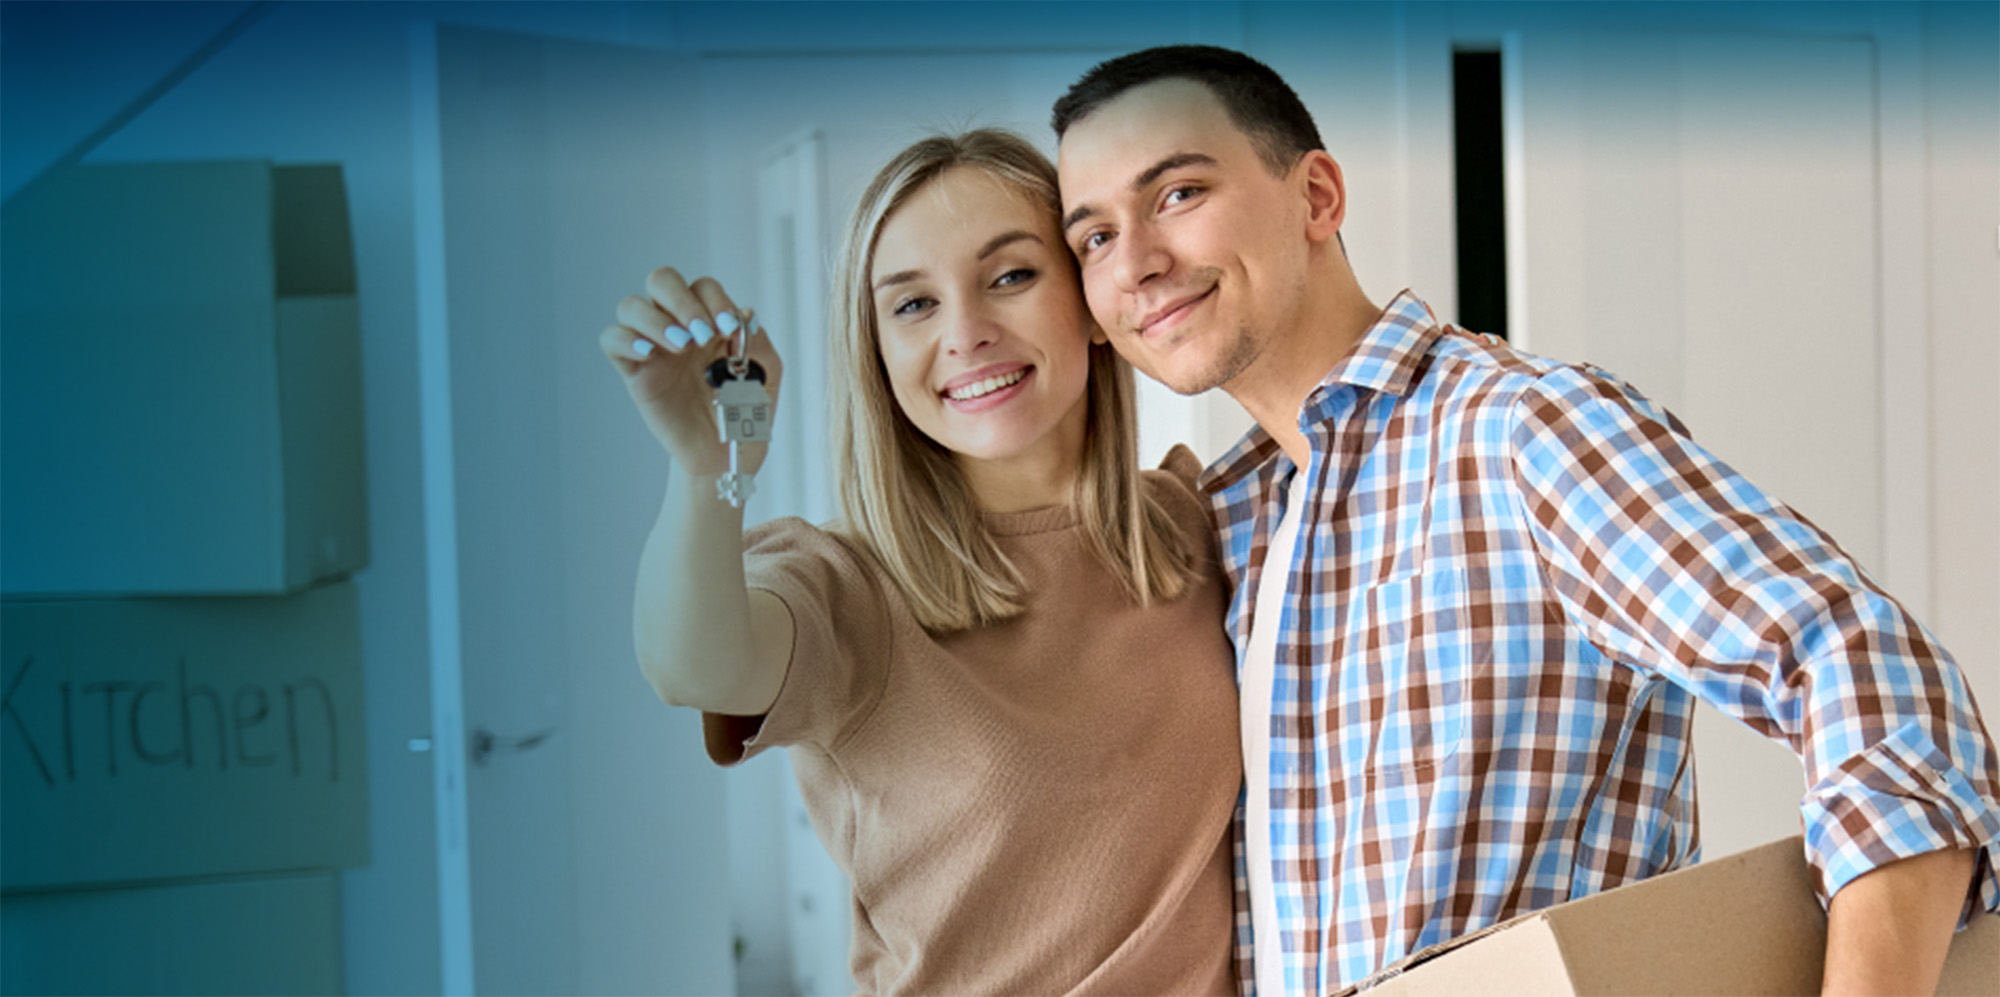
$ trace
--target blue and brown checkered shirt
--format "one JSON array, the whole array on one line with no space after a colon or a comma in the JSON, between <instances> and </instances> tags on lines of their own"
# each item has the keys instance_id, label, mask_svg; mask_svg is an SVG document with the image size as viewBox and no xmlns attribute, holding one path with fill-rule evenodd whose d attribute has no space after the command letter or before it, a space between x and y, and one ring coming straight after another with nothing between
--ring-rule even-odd
<instances>
[{"instance_id":1,"label":"blue and brown checkered shirt","mask_svg":"<svg viewBox=\"0 0 2000 997\"><path fill-rule=\"evenodd\" d=\"M1896 859L1946 847L1981 848L1966 912L2000 907L2000 785L1995 753L1961 673L1942 647L1827 536L1698 446L1672 415L1601 370L1552 362L1436 322L1423 302L1404 292L1304 402L1299 421L1313 453L1300 471L1266 432L1255 430L1204 474L1234 592L1228 622L1242 664L1260 584L1286 584L1270 714L1270 825L1242 832L1269 835L1280 939L1288 991L1333 993L1422 948L1509 918L1676 868L1698 859L1691 720L1697 697L1799 753L1809 785L1801 805L1808 858L1824 898L1858 875ZM1263 560L1295 472L1311 476L1294 562L1267 576ZM1239 977L1251 989L1249 915L1239 863Z\"/></svg>"}]
</instances>

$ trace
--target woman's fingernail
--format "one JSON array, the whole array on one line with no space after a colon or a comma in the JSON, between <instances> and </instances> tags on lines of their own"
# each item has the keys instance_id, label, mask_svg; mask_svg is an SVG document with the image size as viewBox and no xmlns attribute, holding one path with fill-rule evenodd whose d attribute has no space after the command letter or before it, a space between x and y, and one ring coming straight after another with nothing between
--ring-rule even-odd
<instances>
[{"instance_id":1,"label":"woman's fingernail","mask_svg":"<svg viewBox=\"0 0 2000 997\"><path fill-rule=\"evenodd\" d=\"M632 342L630 349L634 356L642 360L646 359L655 348L651 341L641 338Z\"/></svg>"},{"instance_id":2,"label":"woman's fingernail","mask_svg":"<svg viewBox=\"0 0 2000 997\"><path fill-rule=\"evenodd\" d=\"M761 323L761 319L753 314L751 317L751 327L753 334L763 335L765 330Z\"/></svg>"},{"instance_id":3,"label":"woman's fingernail","mask_svg":"<svg viewBox=\"0 0 2000 997\"><path fill-rule=\"evenodd\" d=\"M685 329L677 325L667 327L663 334L669 343L674 349L683 349L693 341L691 334Z\"/></svg>"},{"instance_id":4,"label":"woman's fingernail","mask_svg":"<svg viewBox=\"0 0 2000 997\"><path fill-rule=\"evenodd\" d=\"M714 336L714 331L704 319L695 319L689 323L689 328L693 336L693 341L698 345L707 345Z\"/></svg>"},{"instance_id":5,"label":"woman's fingernail","mask_svg":"<svg viewBox=\"0 0 2000 997\"><path fill-rule=\"evenodd\" d=\"M740 327L737 317L733 313L725 312L717 316L716 324L723 336L734 335Z\"/></svg>"}]
</instances>

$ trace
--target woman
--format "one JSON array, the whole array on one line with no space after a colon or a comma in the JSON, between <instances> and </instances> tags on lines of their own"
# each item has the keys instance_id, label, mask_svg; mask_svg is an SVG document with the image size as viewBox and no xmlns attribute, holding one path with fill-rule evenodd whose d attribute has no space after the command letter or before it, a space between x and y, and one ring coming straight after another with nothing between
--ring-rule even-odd
<instances>
[{"instance_id":1,"label":"woman","mask_svg":"<svg viewBox=\"0 0 2000 997\"><path fill-rule=\"evenodd\" d=\"M680 469L641 558L634 629L642 669L665 701L703 709L710 757L729 765L774 744L788 746L815 829L854 886L852 971L863 993L1233 992L1230 822L1241 781L1232 658L1221 624L1225 604L1204 509L1191 490L1192 457L1179 452L1174 473L1137 471L1131 372L1091 321L1059 229L1055 170L1030 144L1006 133L985 130L917 142L884 167L864 194L848 234L835 331L835 449L844 521L822 529L788 518L742 534L740 511L717 497L715 478L729 468L701 375L747 318L717 283L657 270L600 338L645 419ZM777 398L778 358L759 328L748 341ZM741 462L754 472L764 447L744 445Z\"/></svg>"}]
</instances>

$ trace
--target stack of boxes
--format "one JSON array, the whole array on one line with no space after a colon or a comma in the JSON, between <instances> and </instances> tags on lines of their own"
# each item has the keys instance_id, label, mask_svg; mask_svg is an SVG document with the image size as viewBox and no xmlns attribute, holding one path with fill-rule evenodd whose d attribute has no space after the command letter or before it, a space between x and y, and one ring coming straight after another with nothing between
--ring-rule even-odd
<instances>
[{"instance_id":1,"label":"stack of boxes","mask_svg":"<svg viewBox=\"0 0 2000 997\"><path fill-rule=\"evenodd\" d=\"M0 677L0 939L0 988L8 992L333 992L341 990L338 870L369 861L367 787L358 606L350 576L368 563L358 309L345 197L339 167L220 162L90 166L70 169L28 189L0 215Z\"/></svg>"}]
</instances>

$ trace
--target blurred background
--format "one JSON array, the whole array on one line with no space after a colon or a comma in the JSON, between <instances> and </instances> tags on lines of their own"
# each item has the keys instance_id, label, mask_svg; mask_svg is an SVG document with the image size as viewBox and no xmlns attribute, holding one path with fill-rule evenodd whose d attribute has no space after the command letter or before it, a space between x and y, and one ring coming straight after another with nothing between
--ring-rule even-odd
<instances>
[{"instance_id":1,"label":"blurred background","mask_svg":"<svg viewBox=\"0 0 2000 997\"><path fill-rule=\"evenodd\" d=\"M1148 45L1202 41L1241 49L1273 65L1305 98L1348 181L1347 251L1375 301L1411 287L1445 317L1554 357L1605 365L1675 410L1706 445L1829 531L1953 650L1982 704L2000 704L2000 4L1887 4L83 3L9 1L0 6L0 379L0 550L6 707L0 714L0 990L7 992L844 994L849 899L808 825L782 756L723 772L705 761L695 713L662 707L639 675L630 645L630 580L669 471L594 339L655 265L714 275L766 320L787 358L786 402L749 519L834 513L824 424L827 263L862 184L886 156L928 130L1007 125L1053 151L1048 107L1099 59ZM1706 710L1696 735L1705 854L1716 856L1797 832L1801 774L1791 753ZM1181 399L1151 387L1142 400L1144 459L1182 441L1212 460L1249 424L1226 396Z\"/></svg>"}]
</instances>

